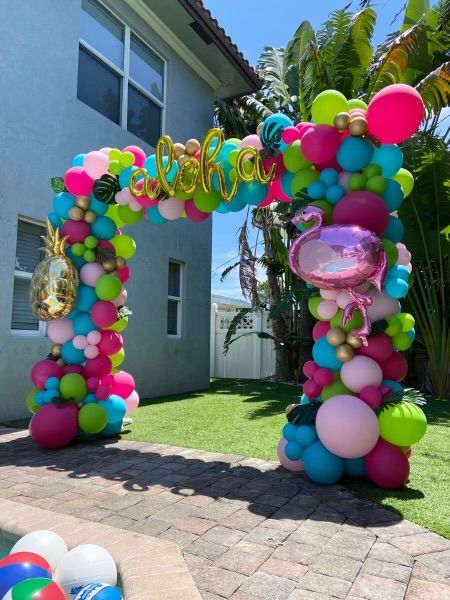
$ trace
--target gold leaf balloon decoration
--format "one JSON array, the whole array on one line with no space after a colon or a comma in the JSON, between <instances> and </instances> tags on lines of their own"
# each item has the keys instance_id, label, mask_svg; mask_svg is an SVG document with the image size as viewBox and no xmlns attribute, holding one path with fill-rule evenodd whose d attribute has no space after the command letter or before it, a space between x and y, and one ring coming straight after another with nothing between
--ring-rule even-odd
<instances>
[{"instance_id":1,"label":"gold leaf balloon decoration","mask_svg":"<svg viewBox=\"0 0 450 600\"><path fill-rule=\"evenodd\" d=\"M47 220L47 236L41 236L45 244L44 252L48 255L37 265L31 280L29 299L33 316L42 321L48 321L67 316L74 309L78 287L78 273L71 261L64 253L67 236L61 239L59 229L53 227L51 223Z\"/></svg>"}]
</instances>

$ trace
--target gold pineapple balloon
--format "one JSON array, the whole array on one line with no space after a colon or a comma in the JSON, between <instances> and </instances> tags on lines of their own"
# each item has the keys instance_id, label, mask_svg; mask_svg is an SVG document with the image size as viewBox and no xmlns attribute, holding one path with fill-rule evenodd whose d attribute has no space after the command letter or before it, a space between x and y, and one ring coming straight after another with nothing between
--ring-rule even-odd
<instances>
[{"instance_id":1,"label":"gold pineapple balloon","mask_svg":"<svg viewBox=\"0 0 450 600\"><path fill-rule=\"evenodd\" d=\"M64 252L67 236L61 239L59 229L53 227L51 223L47 220L47 236L42 238L45 244L44 252L48 255L37 265L31 280L29 298L33 316L42 321L48 321L66 316L74 308L78 286L78 274L70 259L65 256Z\"/></svg>"}]
</instances>

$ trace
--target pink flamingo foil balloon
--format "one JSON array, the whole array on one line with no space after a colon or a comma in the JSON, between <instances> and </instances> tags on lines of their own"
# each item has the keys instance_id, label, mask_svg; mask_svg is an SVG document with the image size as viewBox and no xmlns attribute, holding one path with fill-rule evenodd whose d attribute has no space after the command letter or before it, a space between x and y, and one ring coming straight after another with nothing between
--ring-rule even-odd
<instances>
[{"instance_id":1,"label":"pink flamingo foil balloon","mask_svg":"<svg viewBox=\"0 0 450 600\"><path fill-rule=\"evenodd\" d=\"M352 317L355 310L359 309L363 318L363 326L351 332L367 346L366 336L371 332L370 323L367 313L367 308L373 301L367 293L354 289L368 281L381 291L387 268L387 261L382 242L373 232L355 225L336 225L324 226L324 211L315 206L308 206L296 213L292 221L294 225L315 221L313 226L296 237L289 251L289 267L301 279L321 289L346 291L353 301L344 308L343 321L344 327Z\"/></svg>"}]
</instances>

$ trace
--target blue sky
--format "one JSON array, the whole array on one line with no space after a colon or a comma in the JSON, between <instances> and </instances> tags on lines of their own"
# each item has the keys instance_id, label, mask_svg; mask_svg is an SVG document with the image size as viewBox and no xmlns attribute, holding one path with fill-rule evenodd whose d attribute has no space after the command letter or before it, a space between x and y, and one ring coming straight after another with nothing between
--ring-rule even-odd
<instances>
[{"instance_id":1,"label":"blue sky","mask_svg":"<svg viewBox=\"0 0 450 600\"><path fill-rule=\"evenodd\" d=\"M251 64L255 65L259 55L265 45L284 47L291 38L301 21L307 19L316 28L325 21L330 11L343 7L349 3L345 0L262 0L204 0L204 4L237 45ZM236 271L221 283L220 275L225 267L220 266L237 257L236 232L244 220L247 213L246 209L238 213L229 213L225 215L215 213L213 219L212 293L242 298ZM380 0L372 4L379 15L374 37L376 43L382 42L387 33L400 28L405 0ZM359 0L354 0L351 5L354 10L358 10ZM392 22L398 12L402 12L393 23Z\"/></svg>"}]
</instances>

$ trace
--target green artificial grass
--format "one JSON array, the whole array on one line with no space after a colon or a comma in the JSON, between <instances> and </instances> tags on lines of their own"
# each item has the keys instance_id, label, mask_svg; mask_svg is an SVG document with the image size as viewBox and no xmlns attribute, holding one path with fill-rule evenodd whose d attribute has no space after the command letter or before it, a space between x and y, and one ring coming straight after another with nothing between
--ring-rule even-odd
<instances>
[{"instance_id":1,"label":"green artificial grass","mask_svg":"<svg viewBox=\"0 0 450 600\"><path fill-rule=\"evenodd\" d=\"M123 437L135 440L202 449L211 451L277 460L276 448L285 421L284 410L288 404L296 402L299 392L299 387L264 381L219 379L212 381L210 390L144 400L135 414L133 425ZM448 466L450 462L450 401L433 399L424 407L429 424L426 436L413 449L411 460L411 473L408 486L400 490L381 490L365 479L345 479L344 483L362 495L366 496L399 513L404 517L440 534L450 538L450 503L448 479Z\"/></svg>"}]
</instances>

